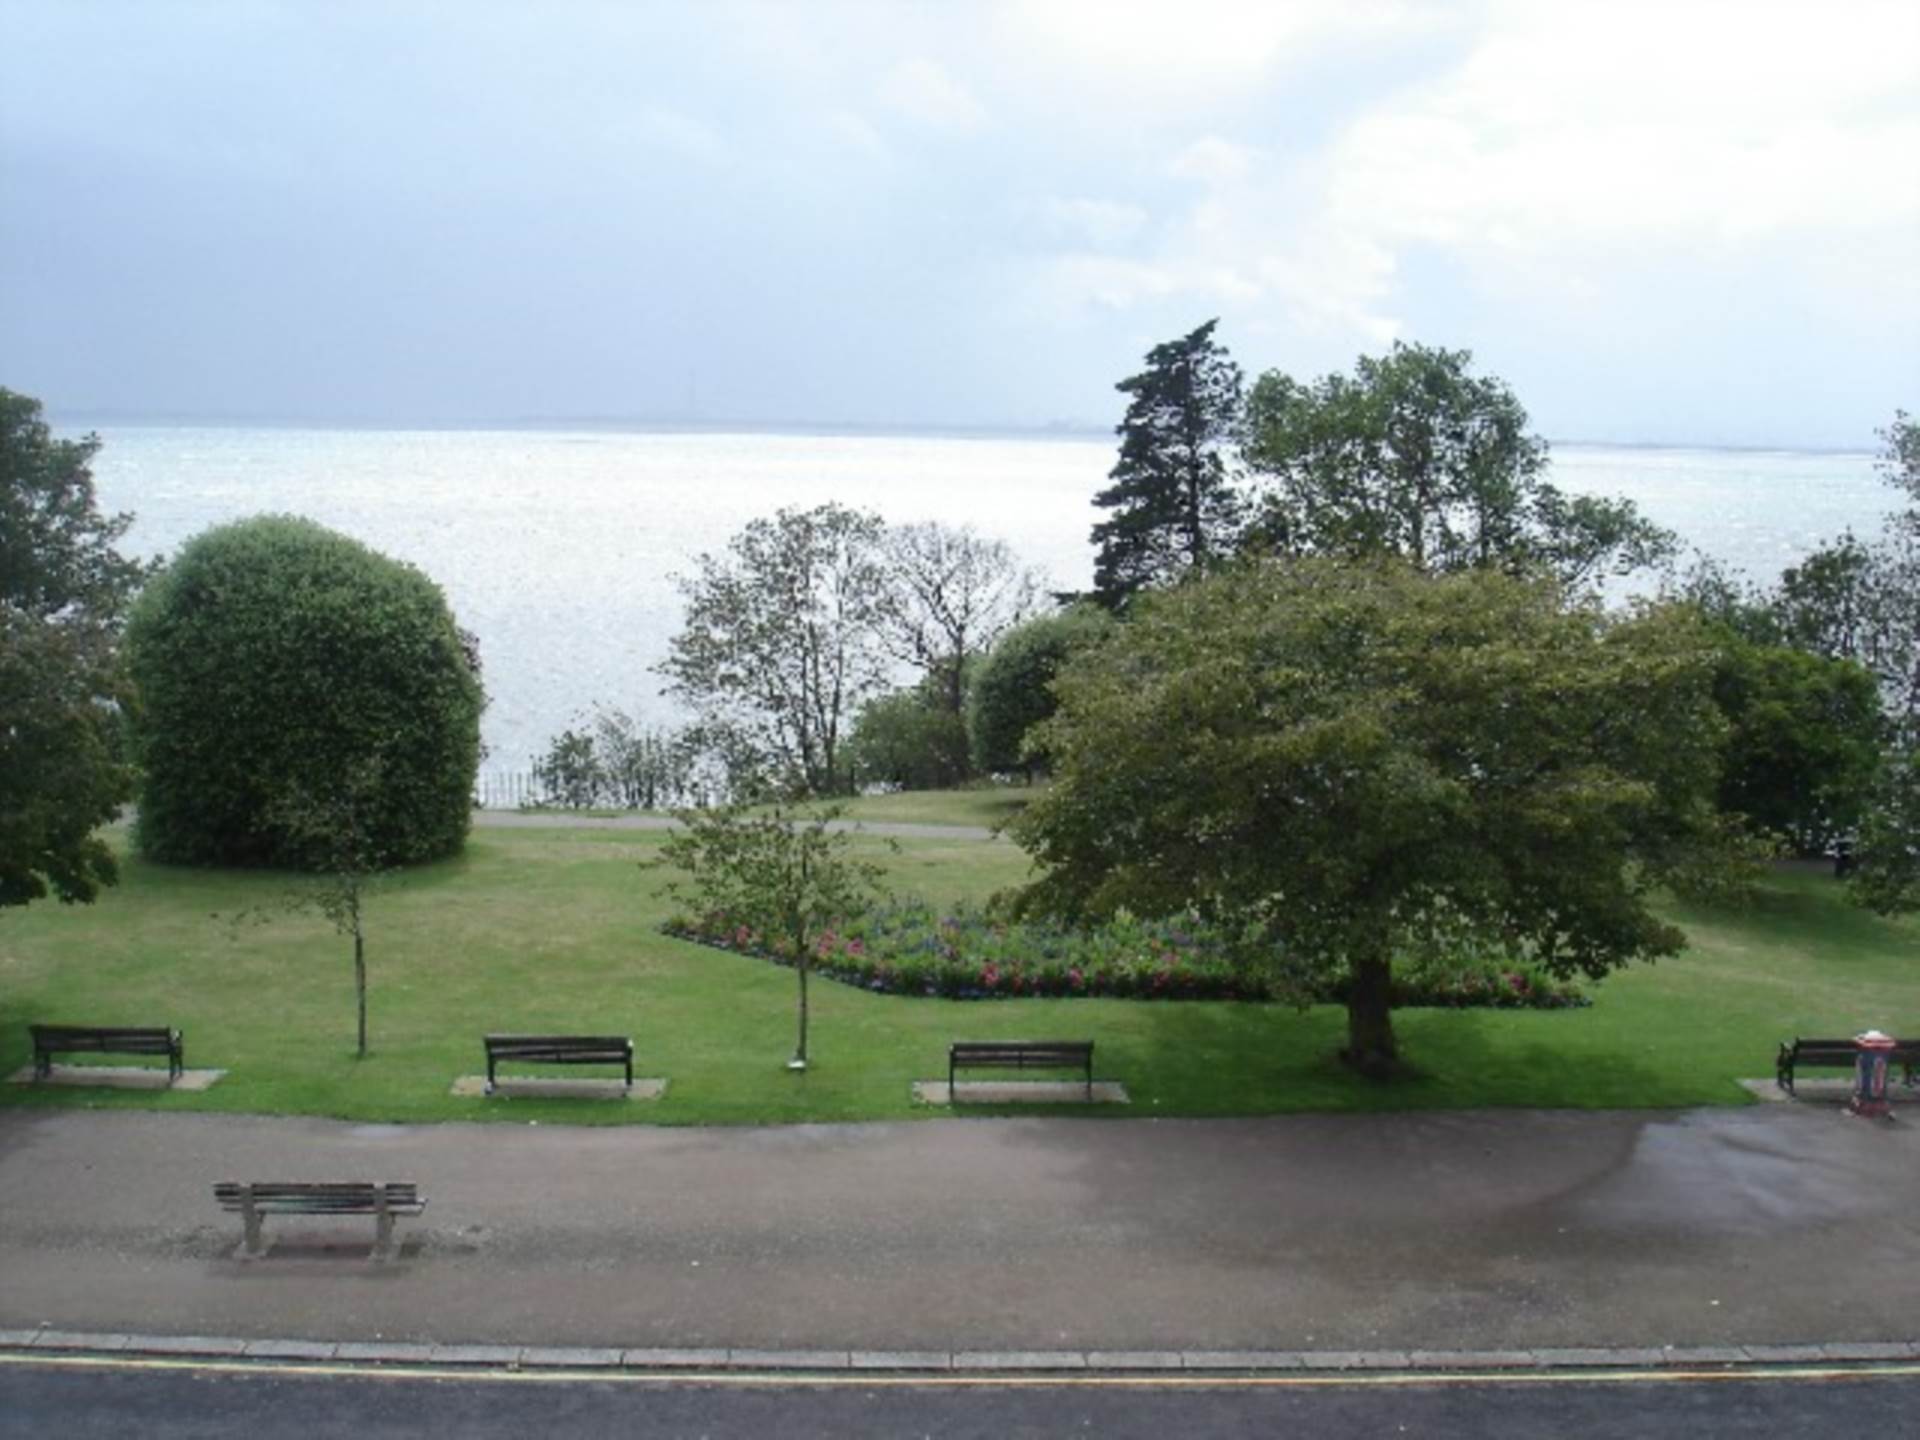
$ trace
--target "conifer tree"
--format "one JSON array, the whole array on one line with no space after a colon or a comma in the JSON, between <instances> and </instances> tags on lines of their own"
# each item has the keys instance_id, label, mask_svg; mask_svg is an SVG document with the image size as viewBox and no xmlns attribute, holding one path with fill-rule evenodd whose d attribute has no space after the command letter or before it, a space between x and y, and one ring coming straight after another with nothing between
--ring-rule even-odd
<instances>
[{"instance_id":1,"label":"conifer tree","mask_svg":"<svg viewBox=\"0 0 1920 1440\"><path fill-rule=\"evenodd\" d=\"M1146 369L1116 385L1130 400L1119 430L1122 448L1108 487L1095 496L1095 503L1112 514L1093 528L1091 538L1096 550L1094 598L1110 610L1120 610L1140 590L1164 585L1205 569L1211 560L1231 552L1242 509L1221 453L1231 444L1240 420L1243 372L1214 338L1215 318L1182 338L1156 346L1146 355Z\"/></svg>"}]
</instances>

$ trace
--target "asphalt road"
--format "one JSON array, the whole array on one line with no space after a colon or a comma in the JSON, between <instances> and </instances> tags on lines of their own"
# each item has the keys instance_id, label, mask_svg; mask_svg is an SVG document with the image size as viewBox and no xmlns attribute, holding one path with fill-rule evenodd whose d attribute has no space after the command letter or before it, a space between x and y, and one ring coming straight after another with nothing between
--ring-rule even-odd
<instances>
[{"instance_id":1,"label":"asphalt road","mask_svg":"<svg viewBox=\"0 0 1920 1440\"><path fill-rule=\"evenodd\" d=\"M1471 1437L1475 1440L1575 1436L1686 1440L1819 1433L1890 1437L1911 1434L1920 1409L1920 1375L1868 1373L1840 1378L1666 1379L1387 1383L1170 1385L1157 1382L954 1385L950 1382L816 1385L746 1380L724 1383L334 1375L179 1368L53 1367L28 1363L0 1366L0 1437L257 1439L267 1437L460 1435L465 1440L517 1440L531 1434L644 1437L885 1436L994 1437L1095 1435L1104 1437L1345 1436Z\"/></svg>"}]
</instances>

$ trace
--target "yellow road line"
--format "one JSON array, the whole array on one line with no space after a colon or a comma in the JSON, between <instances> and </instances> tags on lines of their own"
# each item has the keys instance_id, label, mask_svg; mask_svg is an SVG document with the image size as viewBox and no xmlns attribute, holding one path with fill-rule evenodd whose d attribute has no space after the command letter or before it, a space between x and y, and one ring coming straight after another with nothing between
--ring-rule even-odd
<instances>
[{"instance_id":1,"label":"yellow road line","mask_svg":"<svg viewBox=\"0 0 1920 1440\"><path fill-rule=\"evenodd\" d=\"M1529 1371L1259 1374L1173 1372L1146 1374L1004 1374L937 1372L904 1375L881 1372L679 1371L543 1368L530 1369L435 1367L421 1365L67 1354L26 1350L0 1352L0 1365L144 1371L183 1371L321 1378L538 1383L595 1381L628 1384L758 1387L969 1388L1384 1388L1413 1386L1690 1383L1788 1381L1844 1381L1920 1377L1920 1364L1693 1370L1618 1369Z\"/></svg>"}]
</instances>

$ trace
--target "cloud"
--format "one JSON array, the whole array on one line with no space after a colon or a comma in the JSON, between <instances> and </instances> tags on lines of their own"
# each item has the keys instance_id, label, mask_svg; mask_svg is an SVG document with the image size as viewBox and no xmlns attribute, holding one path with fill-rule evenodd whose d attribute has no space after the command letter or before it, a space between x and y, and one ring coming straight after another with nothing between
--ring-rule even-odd
<instances>
[{"instance_id":1,"label":"cloud","mask_svg":"<svg viewBox=\"0 0 1920 1440\"><path fill-rule=\"evenodd\" d=\"M1915 105L1920 9L1865 3L1829 11L1748 3L1650 5L1497 3L1468 43L1426 57L1426 70L1346 117L1317 148L1258 151L1226 124L1177 150L1168 174L1206 187L1156 226L1153 248L1119 269L1078 257L1058 273L1090 305L1143 308L1175 297L1239 297L1249 323L1376 345L1402 331L1408 256L1430 252L1486 301L1527 308L1542 324L1628 303L1635 276L1702 274L1762 248L1784 266L1777 304L1802 291L1831 300L1838 284L1832 253L1878 256L1920 243L1920 188L1907 179L1920 148L1920 106ZM1874 285L1888 303L1911 311L1911 298L1876 265L1861 265L1856 310ZM1157 32L1129 11L1136 40Z\"/></svg>"},{"instance_id":2,"label":"cloud","mask_svg":"<svg viewBox=\"0 0 1920 1440\"><path fill-rule=\"evenodd\" d=\"M1210 134L1193 142L1180 151L1170 163L1169 172L1176 178L1216 185L1232 184L1246 179L1254 168L1258 153L1249 147Z\"/></svg>"},{"instance_id":3,"label":"cloud","mask_svg":"<svg viewBox=\"0 0 1920 1440\"><path fill-rule=\"evenodd\" d=\"M643 110L629 120L616 122L608 127L608 137L616 141L625 141L652 150L662 151L702 163L712 164L724 160L730 154L727 142L713 129L695 118L678 111L656 107Z\"/></svg>"},{"instance_id":4,"label":"cloud","mask_svg":"<svg viewBox=\"0 0 1920 1440\"><path fill-rule=\"evenodd\" d=\"M1073 247L1112 251L1125 245L1141 233L1148 221L1148 212L1138 205L1095 199L1054 197L1045 202L1043 211L1049 230L1054 237L1068 241Z\"/></svg>"},{"instance_id":5,"label":"cloud","mask_svg":"<svg viewBox=\"0 0 1920 1440\"><path fill-rule=\"evenodd\" d=\"M921 126L945 133L966 134L982 129L989 119L986 110L967 88L930 59L918 58L895 65L884 77L879 88L879 99L888 107Z\"/></svg>"},{"instance_id":6,"label":"cloud","mask_svg":"<svg viewBox=\"0 0 1920 1440\"><path fill-rule=\"evenodd\" d=\"M1359 35L1393 34L1400 38L1451 22L1447 7L1386 0L1186 0L1174 5L1161 0L1011 0L1000 17L1011 45L1037 48L1062 67L1125 89L1132 99L1236 88L1257 83L1276 67L1304 60L1329 43Z\"/></svg>"}]
</instances>

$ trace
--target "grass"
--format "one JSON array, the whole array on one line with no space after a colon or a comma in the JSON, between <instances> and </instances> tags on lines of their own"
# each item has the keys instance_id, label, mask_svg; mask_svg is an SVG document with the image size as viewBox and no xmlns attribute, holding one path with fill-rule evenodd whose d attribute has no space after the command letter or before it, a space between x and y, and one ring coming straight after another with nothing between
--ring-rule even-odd
<instances>
[{"instance_id":1,"label":"grass","mask_svg":"<svg viewBox=\"0 0 1920 1440\"><path fill-rule=\"evenodd\" d=\"M1625 1107L1744 1103L1738 1077L1770 1075L1774 1045L1788 1036L1920 1030L1920 992L1912 966L1920 927L1850 909L1824 876L1781 873L1740 912L1674 907L1695 944L1679 959L1620 973L1595 988L1592 1008L1566 1011L1399 1011L1402 1050L1421 1073L1388 1087L1355 1079L1332 1058L1344 1028L1342 1011L1225 1003L1048 999L965 1003L880 995L815 981L812 1071L790 1075L795 983L790 970L660 936L664 875L639 869L660 841L650 832L481 829L461 859L407 873L379 890L369 912L372 1057L354 1059L350 949L317 915L279 912L261 922L231 917L274 906L290 885L286 876L164 868L127 860L122 883L89 908L41 904L0 914L0 1074L29 1062L26 1022L173 1024L185 1031L188 1064L230 1071L212 1090L195 1094L0 1086L0 1105L127 1107L319 1114L373 1121L508 1119L576 1122L743 1123L901 1119L932 1113L910 1101L910 1081L944 1075L945 1044L954 1039L1093 1037L1099 1075L1126 1083L1135 1117L1490 1106ZM454 1077L483 1070L480 1034L507 1029L632 1033L638 1074L670 1076L670 1094L658 1103L458 1099L447 1094ZM1026 857L1007 841L909 840L872 850L901 887L943 904L1019 882ZM964 791L947 800L947 819L980 802Z\"/></svg>"}]
</instances>

